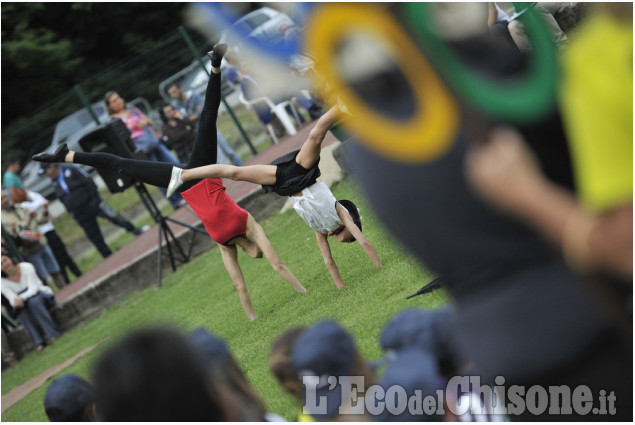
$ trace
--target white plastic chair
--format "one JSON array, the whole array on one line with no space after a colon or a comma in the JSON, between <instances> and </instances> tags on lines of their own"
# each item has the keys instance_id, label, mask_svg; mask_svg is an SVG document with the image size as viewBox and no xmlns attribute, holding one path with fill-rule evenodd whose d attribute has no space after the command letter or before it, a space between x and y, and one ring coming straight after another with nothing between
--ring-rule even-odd
<instances>
[{"instance_id":1,"label":"white plastic chair","mask_svg":"<svg viewBox=\"0 0 635 425\"><path fill-rule=\"evenodd\" d=\"M284 128L286 133L290 135L296 135L297 131L293 120L295 119L298 124L300 121L297 109L293 102L288 100L275 104L269 97L262 97L249 100L245 99L244 94L240 90L239 97L240 102L244 104L250 109L254 109L254 105L258 103L262 103L266 104L272 114L277 117ZM271 123L266 125L274 144L278 144L279 140ZM293 119L288 113L286 107L290 107L293 115Z\"/></svg>"}]
</instances>

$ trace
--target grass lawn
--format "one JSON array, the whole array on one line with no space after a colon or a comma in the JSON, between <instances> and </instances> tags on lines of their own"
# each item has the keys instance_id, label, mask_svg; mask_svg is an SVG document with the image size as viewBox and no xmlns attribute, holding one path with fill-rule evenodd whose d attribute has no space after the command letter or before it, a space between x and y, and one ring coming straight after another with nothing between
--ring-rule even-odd
<instances>
[{"instance_id":1,"label":"grass lawn","mask_svg":"<svg viewBox=\"0 0 635 425\"><path fill-rule=\"evenodd\" d=\"M334 192L337 198L357 200L363 216L364 232L374 245L384 265L383 269L376 269L358 244L331 243L333 254L347 287L339 292L331 280L320 255L313 233L293 210L278 214L262 223L279 255L309 291L305 294L298 294L273 272L265 260L250 259L241 253L239 257L258 320L252 323L248 321L224 267L217 249L210 250L165 278L161 290L150 287L136 293L120 304L105 311L99 316L67 332L52 346L40 353L33 352L26 355L17 366L2 373L2 394L72 356L81 350L106 338L110 339L63 371L89 377L92 365L100 353L110 344L135 327L158 323L171 323L187 331L202 326L227 340L235 358L270 410L294 421L298 410L291 396L286 395L268 370L268 355L273 340L288 328L298 325L307 325L324 318L333 318L352 333L361 352L369 361L381 357L379 336L387 320L397 312L409 307L435 308L449 301L443 290L406 300L406 296L414 292L433 278L383 230L365 202L360 199L359 190L353 182L347 179L336 186ZM47 383L7 410L2 416L2 421L46 421L42 403Z\"/></svg>"}]
</instances>

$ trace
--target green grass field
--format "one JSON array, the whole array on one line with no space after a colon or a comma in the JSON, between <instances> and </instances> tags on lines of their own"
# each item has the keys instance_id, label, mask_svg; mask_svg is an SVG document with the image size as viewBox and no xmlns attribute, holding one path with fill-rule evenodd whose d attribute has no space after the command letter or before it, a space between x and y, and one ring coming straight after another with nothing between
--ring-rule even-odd
<instances>
[{"instance_id":1,"label":"green grass field","mask_svg":"<svg viewBox=\"0 0 635 425\"><path fill-rule=\"evenodd\" d=\"M284 393L268 369L269 350L274 339L287 329L297 325L307 325L324 318L333 318L352 333L361 352L369 361L381 357L379 338L382 329L388 319L401 310L412 307L433 308L448 303L447 295L441 290L406 301L406 296L414 292L433 278L382 229L352 181L345 180L333 188L337 199L355 199L362 212L364 232L374 245L384 265L383 269L376 269L358 244L342 244L331 242L333 255L348 286L339 292L333 284L321 258L313 233L293 210L278 214L262 223L278 254L309 291L305 294L298 294L273 272L264 259L254 260L241 253L239 258L258 319L252 323L248 321L232 284L223 266L219 251L213 248L164 279L162 290L150 287L136 293L120 304L103 312L97 317L67 332L52 346L40 353L33 352L26 355L17 366L2 372L2 395L85 348L109 337L110 339L63 371L90 377L92 365L107 346L131 329L148 324L169 323L188 331L203 326L227 340L234 356L269 409L289 420L295 420L298 409L291 397ZM47 421L42 404L47 383L7 410L2 416L3 421Z\"/></svg>"}]
</instances>

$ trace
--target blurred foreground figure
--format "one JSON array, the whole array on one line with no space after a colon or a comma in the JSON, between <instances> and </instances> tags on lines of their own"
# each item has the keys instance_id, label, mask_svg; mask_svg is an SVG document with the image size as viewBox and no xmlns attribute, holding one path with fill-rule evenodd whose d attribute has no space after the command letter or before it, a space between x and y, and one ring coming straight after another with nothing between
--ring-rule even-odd
<instances>
[{"instance_id":1,"label":"blurred foreground figure","mask_svg":"<svg viewBox=\"0 0 635 425\"><path fill-rule=\"evenodd\" d=\"M94 394L94 390L90 383L78 376L73 374L66 374L55 380L51 383L46 392L44 399L44 406L47 416L51 422L79 422L98 421L95 411Z\"/></svg>"},{"instance_id":2,"label":"blurred foreground figure","mask_svg":"<svg viewBox=\"0 0 635 425\"><path fill-rule=\"evenodd\" d=\"M357 142L347 146L354 170L375 210L389 231L434 272L447 282L446 288L455 300L457 337L463 352L475 365L474 373L479 375L484 383L493 383L496 376L503 376L506 385L543 386L567 385L572 389L585 384L596 397L602 391L616 396L614 415L583 415L575 411L570 415L552 415L548 410L538 417L527 411L509 417L513 420L562 420L589 419L632 420L632 342L624 337L623 326L614 309L571 269L558 250L524 222L492 206L475 193L466 173L465 165L469 152L484 138L491 123L461 97L463 123L445 152L435 160L404 163L388 159ZM562 188L572 189L573 185L569 170L567 136L571 137L567 120L564 134L556 111L517 127L537 158L548 179ZM492 52L476 44L466 49L466 56L477 62L469 65L498 82L509 76L496 73L497 62L488 60ZM363 93L377 91L375 86L358 84ZM521 191L511 181L504 181L510 190ZM398 140L393 143L416 143L416 140ZM633 90L628 86L623 90L630 94ZM624 59L624 67L631 63Z\"/></svg>"},{"instance_id":3,"label":"blurred foreground figure","mask_svg":"<svg viewBox=\"0 0 635 425\"><path fill-rule=\"evenodd\" d=\"M107 351L96 365L93 379L98 414L105 421L168 421L175 422L196 421L200 422L219 421L242 421L241 411L231 410L232 403L227 396L219 392L208 377L205 357L177 331L169 328L154 328L133 332Z\"/></svg>"}]
</instances>

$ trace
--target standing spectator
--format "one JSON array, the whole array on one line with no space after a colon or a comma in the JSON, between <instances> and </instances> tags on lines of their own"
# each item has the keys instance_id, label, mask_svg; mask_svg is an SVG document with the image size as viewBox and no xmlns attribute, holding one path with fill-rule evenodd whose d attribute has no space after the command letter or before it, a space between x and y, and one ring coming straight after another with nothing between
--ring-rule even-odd
<instances>
[{"instance_id":1,"label":"standing spectator","mask_svg":"<svg viewBox=\"0 0 635 425\"><path fill-rule=\"evenodd\" d=\"M49 202L41 194L28 190L27 195L30 201L21 203L20 206L36 213L41 213L44 217L48 217L48 221L42 224L38 225L38 231L46 237L49 246L59 266L61 272L67 284L70 282L66 270L67 266L77 278L83 274L68 252L64 243L55 230L53 223L53 219L50 215L48 210Z\"/></svg>"},{"instance_id":2,"label":"standing spectator","mask_svg":"<svg viewBox=\"0 0 635 425\"><path fill-rule=\"evenodd\" d=\"M174 100L172 105L174 109L181 113L193 128L194 134L198 133L198 124L201 111L203 107L203 100L201 96L191 91L185 92L182 86L175 82L168 85L167 91ZM236 153L230 146L217 128L217 163L227 163L228 156L233 165L243 165L242 161ZM181 162L187 162L187 158L186 160Z\"/></svg>"},{"instance_id":3,"label":"standing spectator","mask_svg":"<svg viewBox=\"0 0 635 425\"><path fill-rule=\"evenodd\" d=\"M108 257L112 252L105 242L97 221L97 217L102 217L138 236L146 231L149 227L138 228L125 218L114 210L101 199L96 186L91 177L80 168L61 166L54 164L42 164L40 172L50 178L54 183L57 196L71 215L83 229L86 235L104 258Z\"/></svg>"},{"instance_id":4,"label":"standing spectator","mask_svg":"<svg viewBox=\"0 0 635 425\"><path fill-rule=\"evenodd\" d=\"M111 118L120 118L125 124L131 133L131 138L136 148L144 152L147 156L149 160L177 164L177 160L170 152L165 145L160 142L160 136L152 129L153 122L138 109L133 107L128 108L124 100L119 96L117 92L110 91L105 94L104 101ZM175 194L167 198L175 210L184 205L184 201L179 194ZM166 190L160 189L164 195Z\"/></svg>"},{"instance_id":5,"label":"standing spectator","mask_svg":"<svg viewBox=\"0 0 635 425\"><path fill-rule=\"evenodd\" d=\"M6 189L10 191L13 204L27 201L26 189L24 184L18 174L21 169L21 163L19 158L15 157L10 157L8 161L8 166L3 178L3 184Z\"/></svg>"},{"instance_id":6,"label":"standing spectator","mask_svg":"<svg viewBox=\"0 0 635 425\"><path fill-rule=\"evenodd\" d=\"M18 321L22 324L38 351L43 351L45 344L49 345L61 335L47 309L56 303L51 289L43 284L35 272L35 268L30 263L16 263L9 255L1 255L1 269L2 273L1 284L1 292L16 311Z\"/></svg>"},{"instance_id":7,"label":"standing spectator","mask_svg":"<svg viewBox=\"0 0 635 425\"><path fill-rule=\"evenodd\" d=\"M65 281L62 275L58 264L49 246L45 237L39 234L37 230L37 225L45 223L49 219L41 213L31 212L19 206L12 204L6 189L1 192L1 204L2 212L1 219L2 223L11 234L22 256L29 262L33 264L39 276L43 281L48 281L50 277L58 288L65 286Z\"/></svg>"}]
</instances>

